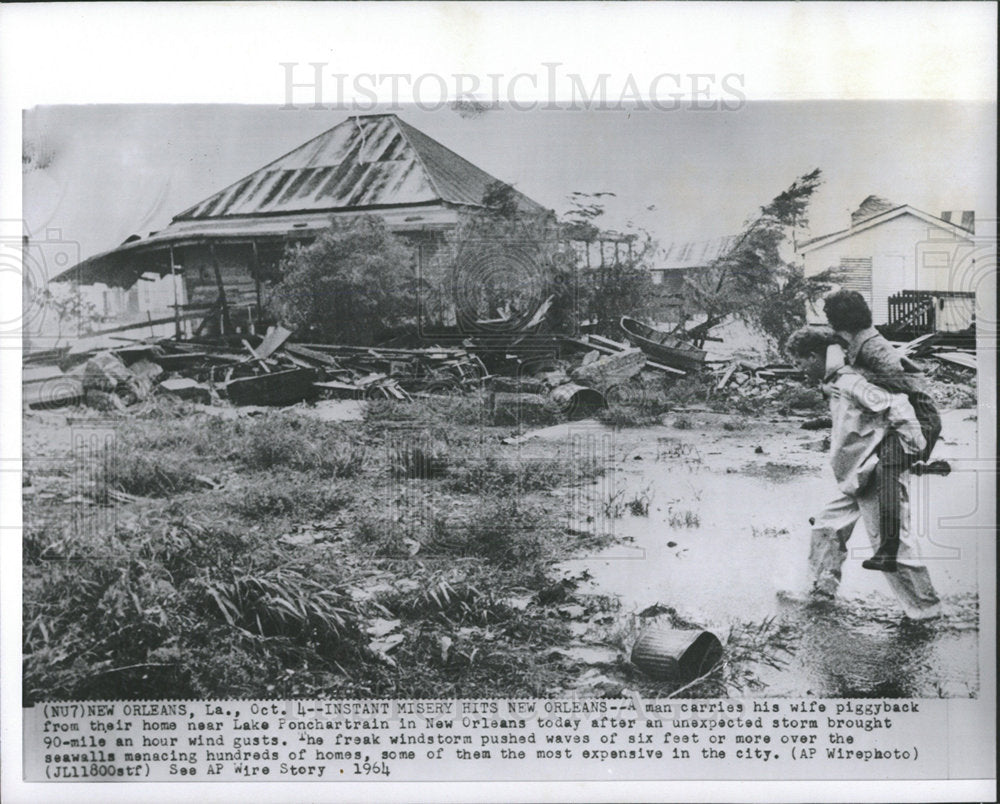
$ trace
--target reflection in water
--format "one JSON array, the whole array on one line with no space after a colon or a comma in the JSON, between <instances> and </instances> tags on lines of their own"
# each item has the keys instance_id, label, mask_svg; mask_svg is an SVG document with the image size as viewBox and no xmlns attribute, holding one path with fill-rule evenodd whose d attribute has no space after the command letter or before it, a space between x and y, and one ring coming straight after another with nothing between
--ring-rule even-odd
<instances>
[{"instance_id":1,"label":"reflection in water","mask_svg":"<svg viewBox=\"0 0 1000 804\"><path fill-rule=\"evenodd\" d=\"M718 427L683 431L616 431L617 463L613 482L625 499L647 488L652 497L646 516L623 515L611 522L616 543L602 553L561 562L565 572L590 578L589 593L615 596L622 604L622 619L656 604L676 610L693 623L723 636L742 623L761 623L773 617L794 637L794 653L780 670L764 665L752 668L764 686L755 693L776 697L966 697L978 695L977 531L967 512L975 509L977 482L974 472L955 472L949 477L922 478L912 495L915 526L945 612L940 619L922 623L907 621L882 574L863 570L860 562L872 552L869 540L860 524L849 544L850 553L836 603L822 609L779 599L783 589L799 595L805 587L810 518L833 491L825 453L814 450L810 437L785 424L767 424L758 431L722 432ZM939 451L956 466L975 449L975 423L966 420L964 411L949 411L943 417L955 445ZM948 526L956 521L970 527Z\"/></svg>"},{"instance_id":2,"label":"reflection in water","mask_svg":"<svg viewBox=\"0 0 1000 804\"><path fill-rule=\"evenodd\" d=\"M975 627L979 609L973 596L946 599L947 615L931 622L913 622L894 614L890 605L881 608L876 601L851 600L821 607L788 605L780 618L793 628L798 638L794 655L782 672L764 680L770 695L808 694L826 697L963 697L975 694L977 682L975 669L977 664Z\"/></svg>"}]
</instances>

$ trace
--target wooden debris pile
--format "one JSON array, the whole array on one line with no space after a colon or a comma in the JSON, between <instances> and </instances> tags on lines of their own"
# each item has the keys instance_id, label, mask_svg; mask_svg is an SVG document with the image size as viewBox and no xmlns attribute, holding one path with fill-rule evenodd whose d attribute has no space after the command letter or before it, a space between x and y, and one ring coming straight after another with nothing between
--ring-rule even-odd
<instances>
[{"instance_id":1,"label":"wooden debris pile","mask_svg":"<svg viewBox=\"0 0 1000 804\"><path fill-rule=\"evenodd\" d=\"M923 335L906 343L893 343L905 359L932 359L941 363L977 371L974 333L951 333L938 332Z\"/></svg>"},{"instance_id":2,"label":"wooden debris pile","mask_svg":"<svg viewBox=\"0 0 1000 804\"><path fill-rule=\"evenodd\" d=\"M758 366L741 359L734 359L729 361L719 361L710 364L712 370L718 379L715 385L715 391L737 388L746 390L782 380L802 380L804 376L800 370L790 364L778 363Z\"/></svg>"},{"instance_id":3,"label":"wooden debris pile","mask_svg":"<svg viewBox=\"0 0 1000 804\"><path fill-rule=\"evenodd\" d=\"M248 336L235 339L147 340L96 351L53 355L59 363L46 364L33 357L25 379L25 404L34 409L84 403L107 410L122 409L158 393L205 403L218 399L241 405L287 405L322 396L357 399L381 398L407 400L416 393L466 390L479 385L487 373L480 359L465 349L447 348L397 349L290 343L291 331L273 326L264 337Z\"/></svg>"}]
</instances>

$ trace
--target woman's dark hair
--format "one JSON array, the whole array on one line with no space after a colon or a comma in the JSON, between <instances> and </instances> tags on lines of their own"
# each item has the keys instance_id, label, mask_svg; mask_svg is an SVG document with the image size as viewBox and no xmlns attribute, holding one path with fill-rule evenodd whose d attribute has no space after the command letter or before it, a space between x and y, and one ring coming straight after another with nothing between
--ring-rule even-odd
<instances>
[{"instance_id":1,"label":"woman's dark hair","mask_svg":"<svg viewBox=\"0 0 1000 804\"><path fill-rule=\"evenodd\" d=\"M804 327L797 330L790 335L785 345L786 352L793 357L807 357L814 354L825 354L827 347L837 342L836 341L833 331L825 327Z\"/></svg>"},{"instance_id":2,"label":"woman's dark hair","mask_svg":"<svg viewBox=\"0 0 1000 804\"><path fill-rule=\"evenodd\" d=\"M824 311L831 327L837 331L858 332L872 326L871 310L864 298L859 292L845 289L841 289L824 296Z\"/></svg>"}]
</instances>

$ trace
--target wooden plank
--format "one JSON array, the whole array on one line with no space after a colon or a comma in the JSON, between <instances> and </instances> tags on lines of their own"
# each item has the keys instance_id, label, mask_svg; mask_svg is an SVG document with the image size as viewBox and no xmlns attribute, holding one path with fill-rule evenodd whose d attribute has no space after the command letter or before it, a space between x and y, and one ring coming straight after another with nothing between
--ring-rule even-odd
<instances>
[{"instance_id":1,"label":"wooden plank","mask_svg":"<svg viewBox=\"0 0 1000 804\"><path fill-rule=\"evenodd\" d=\"M736 370L739 364L737 361L734 361L723 374L716 386L716 390L722 390L729 382Z\"/></svg>"},{"instance_id":2,"label":"wooden plank","mask_svg":"<svg viewBox=\"0 0 1000 804\"><path fill-rule=\"evenodd\" d=\"M280 325L275 326L269 327L262 342L256 351L257 355L261 358L265 359L269 357L286 342L293 332Z\"/></svg>"},{"instance_id":3,"label":"wooden plank","mask_svg":"<svg viewBox=\"0 0 1000 804\"><path fill-rule=\"evenodd\" d=\"M284 352L303 358L314 361L333 368L341 368L340 364L334 357L319 351L297 344L286 343L283 348Z\"/></svg>"},{"instance_id":4,"label":"wooden plank","mask_svg":"<svg viewBox=\"0 0 1000 804\"><path fill-rule=\"evenodd\" d=\"M646 367L650 367L663 372L681 376L686 376L687 372L683 370L672 367L653 361L647 360Z\"/></svg>"},{"instance_id":5,"label":"wooden plank","mask_svg":"<svg viewBox=\"0 0 1000 804\"><path fill-rule=\"evenodd\" d=\"M952 353L933 353L928 356L941 360L955 364L969 369L977 370L977 362L974 356L969 355L958 352Z\"/></svg>"},{"instance_id":6,"label":"wooden plank","mask_svg":"<svg viewBox=\"0 0 1000 804\"><path fill-rule=\"evenodd\" d=\"M632 348L631 344L618 342L608 338L596 334L588 336L591 341L622 351Z\"/></svg>"},{"instance_id":7,"label":"wooden plank","mask_svg":"<svg viewBox=\"0 0 1000 804\"><path fill-rule=\"evenodd\" d=\"M932 332L920 336L904 344L901 350L904 354L912 354L919 346L927 341L936 337L937 333Z\"/></svg>"},{"instance_id":8,"label":"wooden plank","mask_svg":"<svg viewBox=\"0 0 1000 804\"><path fill-rule=\"evenodd\" d=\"M243 339L242 342L244 346L264 370L266 373L270 373L270 369L263 358L254 350L247 340Z\"/></svg>"}]
</instances>

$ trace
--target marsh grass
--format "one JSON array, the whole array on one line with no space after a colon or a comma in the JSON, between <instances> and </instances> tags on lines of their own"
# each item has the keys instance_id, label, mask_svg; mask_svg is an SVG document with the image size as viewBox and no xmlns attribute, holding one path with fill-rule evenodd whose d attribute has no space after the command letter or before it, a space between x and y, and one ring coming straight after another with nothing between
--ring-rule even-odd
<instances>
[{"instance_id":1,"label":"marsh grass","mask_svg":"<svg viewBox=\"0 0 1000 804\"><path fill-rule=\"evenodd\" d=\"M532 697L566 687L570 671L548 660L546 649L569 635L542 607L513 609L504 601L550 586L553 563L604 543L602 538L571 536L560 522L562 499L551 492L598 476L602 468L500 446L499 432L478 426L481 401L445 398L431 405L376 404L363 424L326 423L280 410L230 420L169 405L120 422L114 438L118 470L106 476L111 487L134 496L116 501L114 513L82 526L68 500L33 497L24 540L23 701L113 698L255 698L281 696ZM370 650L366 620L393 614L408 625L389 657ZM394 471L392 443L430 443L430 460L415 453ZM313 542L284 539L288 533L315 522L328 536ZM385 578L394 591L373 595L364 592L367 577ZM66 497L72 485L53 475L48 488ZM409 521L397 519L391 504L401 494ZM108 511L99 503L86 511Z\"/></svg>"}]
</instances>

